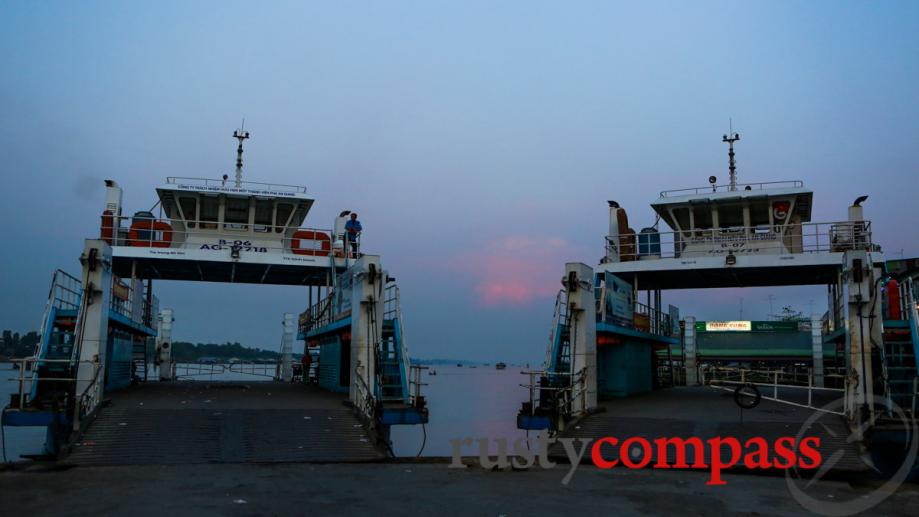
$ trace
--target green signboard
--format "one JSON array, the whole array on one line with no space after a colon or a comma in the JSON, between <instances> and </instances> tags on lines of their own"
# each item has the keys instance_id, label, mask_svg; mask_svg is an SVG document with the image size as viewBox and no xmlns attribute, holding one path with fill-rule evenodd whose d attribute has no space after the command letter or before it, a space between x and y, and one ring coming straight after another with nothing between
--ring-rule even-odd
<instances>
[{"instance_id":1,"label":"green signboard","mask_svg":"<svg viewBox=\"0 0 919 517\"><path fill-rule=\"evenodd\" d=\"M707 321L696 321L696 332L797 332L810 331L810 321Z\"/></svg>"}]
</instances>

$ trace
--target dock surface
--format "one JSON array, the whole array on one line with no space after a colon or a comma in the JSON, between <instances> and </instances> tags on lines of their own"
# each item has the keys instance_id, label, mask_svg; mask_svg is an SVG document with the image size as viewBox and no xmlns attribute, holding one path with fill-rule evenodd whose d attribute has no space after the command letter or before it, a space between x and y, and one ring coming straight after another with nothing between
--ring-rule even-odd
<instances>
[{"instance_id":1,"label":"dock surface","mask_svg":"<svg viewBox=\"0 0 919 517\"><path fill-rule=\"evenodd\" d=\"M151 382L107 395L108 403L61 463L75 466L228 463L323 462L358 462L382 460L386 453L375 446L371 437L350 407L343 404L345 396L302 385L276 382L217 382L186 381L165 383Z\"/></svg>"},{"instance_id":2,"label":"dock surface","mask_svg":"<svg viewBox=\"0 0 919 517\"><path fill-rule=\"evenodd\" d=\"M560 482L569 470L563 464L551 469L490 471L476 467L449 469L446 462L437 464L392 463L382 464L229 464L140 467L102 467L51 472L0 471L0 494L7 514L28 516L59 515L203 516L220 515L396 515L526 515L720 515L767 516L812 515L790 493L785 478L725 474L726 486L706 486L707 472L613 469L604 471L583 464L566 487ZM878 486L822 480L809 488L808 497L837 506L872 498ZM869 510L876 515L911 516L919 503L919 486L905 484Z\"/></svg>"}]
</instances>

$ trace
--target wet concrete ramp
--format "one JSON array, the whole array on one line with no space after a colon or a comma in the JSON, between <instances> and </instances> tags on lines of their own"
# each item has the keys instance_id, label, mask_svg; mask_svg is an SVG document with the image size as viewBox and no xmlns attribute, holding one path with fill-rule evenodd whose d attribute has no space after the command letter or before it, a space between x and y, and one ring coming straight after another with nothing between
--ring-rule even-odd
<instances>
[{"instance_id":1,"label":"wet concrete ramp","mask_svg":"<svg viewBox=\"0 0 919 517\"><path fill-rule=\"evenodd\" d=\"M297 385L268 382L243 383L209 382L178 382L174 383L151 383L112 394L109 402L62 462L75 465L132 465L155 464L318 462L360 462L381 460L387 455L373 444L371 437L351 409L342 404L343 396Z\"/></svg>"}]
</instances>

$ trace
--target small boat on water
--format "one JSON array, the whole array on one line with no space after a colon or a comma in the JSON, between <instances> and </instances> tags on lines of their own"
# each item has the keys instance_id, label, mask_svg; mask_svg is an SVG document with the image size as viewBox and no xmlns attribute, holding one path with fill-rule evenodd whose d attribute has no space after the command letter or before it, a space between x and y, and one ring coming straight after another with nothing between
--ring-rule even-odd
<instances>
[{"instance_id":1,"label":"small boat on water","mask_svg":"<svg viewBox=\"0 0 919 517\"><path fill-rule=\"evenodd\" d=\"M432 369L428 372L429 377L430 376L437 375L437 374L436 370Z\"/></svg>"},{"instance_id":2,"label":"small boat on water","mask_svg":"<svg viewBox=\"0 0 919 517\"><path fill-rule=\"evenodd\" d=\"M506 364L502 362L499 362L495 364L496 371L497 370L502 370L506 369Z\"/></svg>"}]
</instances>

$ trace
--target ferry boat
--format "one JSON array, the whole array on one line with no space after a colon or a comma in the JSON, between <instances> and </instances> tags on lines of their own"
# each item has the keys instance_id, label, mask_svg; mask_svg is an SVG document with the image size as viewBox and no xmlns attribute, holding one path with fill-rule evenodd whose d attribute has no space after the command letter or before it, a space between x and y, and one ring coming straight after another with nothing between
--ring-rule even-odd
<instances>
[{"instance_id":1,"label":"ferry boat","mask_svg":"<svg viewBox=\"0 0 919 517\"><path fill-rule=\"evenodd\" d=\"M506 364L502 362L498 362L495 366L496 370L502 370L506 369Z\"/></svg>"},{"instance_id":2,"label":"ferry boat","mask_svg":"<svg viewBox=\"0 0 919 517\"><path fill-rule=\"evenodd\" d=\"M238 141L235 179L225 175L220 179L170 177L156 188L155 210L141 210L125 216L122 190L115 180L106 180L105 204L96 238L87 239L80 259L83 274L78 278L61 271L55 272L43 320L40 342L33 356L20 361L20 391L2 413L2 425L49 427L48 453L57 454L65 443L74 441L102 410L102 397L149 380L148 364L157 363L159 381L174 381L182 372L172 359L171 341L173 312L160 308L152 286L162 280L292 285L304 288L304 299L309 301L299 325L294 314L286 314L282 321L281 360L277 368L277 381L289 382L293 379L292 352L298 334L308 354L310 346L319 350L318 386L332 392L345 393L358 416L385 445L390 425L427 423L427 404L420 392L421 367L410 362L402 332L401 311L396 284L382 267L380 258L362 250L359 235L355 238L344 230L350 211L340 211L330 228L303 227L315 201L305 187L243 181L243 145L250 133L239 129L232 136ZM265 365L236 373L275 377L275 365ZM146 344L155 341L152 357ZM206 364L215 372L224 365Z\"/></svg>"},{"instance_id":3,"label":"ferry boat","mask_svg":"<svg viewBox=\"0 0 919 517\"><path fill-rule=\"evenodd\" d=\"M887 263L861 206L868 196L856 197L843 221L812 222L813 193L801 180L749 183L737 182L734 146L740 136L733 132L722 139L729 145L729 181L723 184L711 175L708 186L663 191L650 205L654 223L635 232L625 209L615 201L609 201L609 232L604 238L605 255L595 268L579 263L567 263L556 305L545 362L541 370L528 371L530 396L517 415L518 428L563 431L573 421L587 417L604 401L673 386L732 386L746 373L735 367L736 380L718 379L712 365L699 359L700 340L714 340L717 332L731 331L734 344L758 332L771 332L773 344L789 337L775 332L789 330L805 340L804 353L781 358L811 369L787 384L814 390L837 390L845 406L839 410L853 426L869 421L876 430L898 414L912 415L916 396L919 337L916 281L919 267L904 267L897 272ZM671 304L665 308L661 297L665 290L821 284L827 288L828 312L809 320L805 328L776 329L772 322L700 322ZM728 353L720 358L747 357L750 347Z\"/></svg>"}]
</instances>

